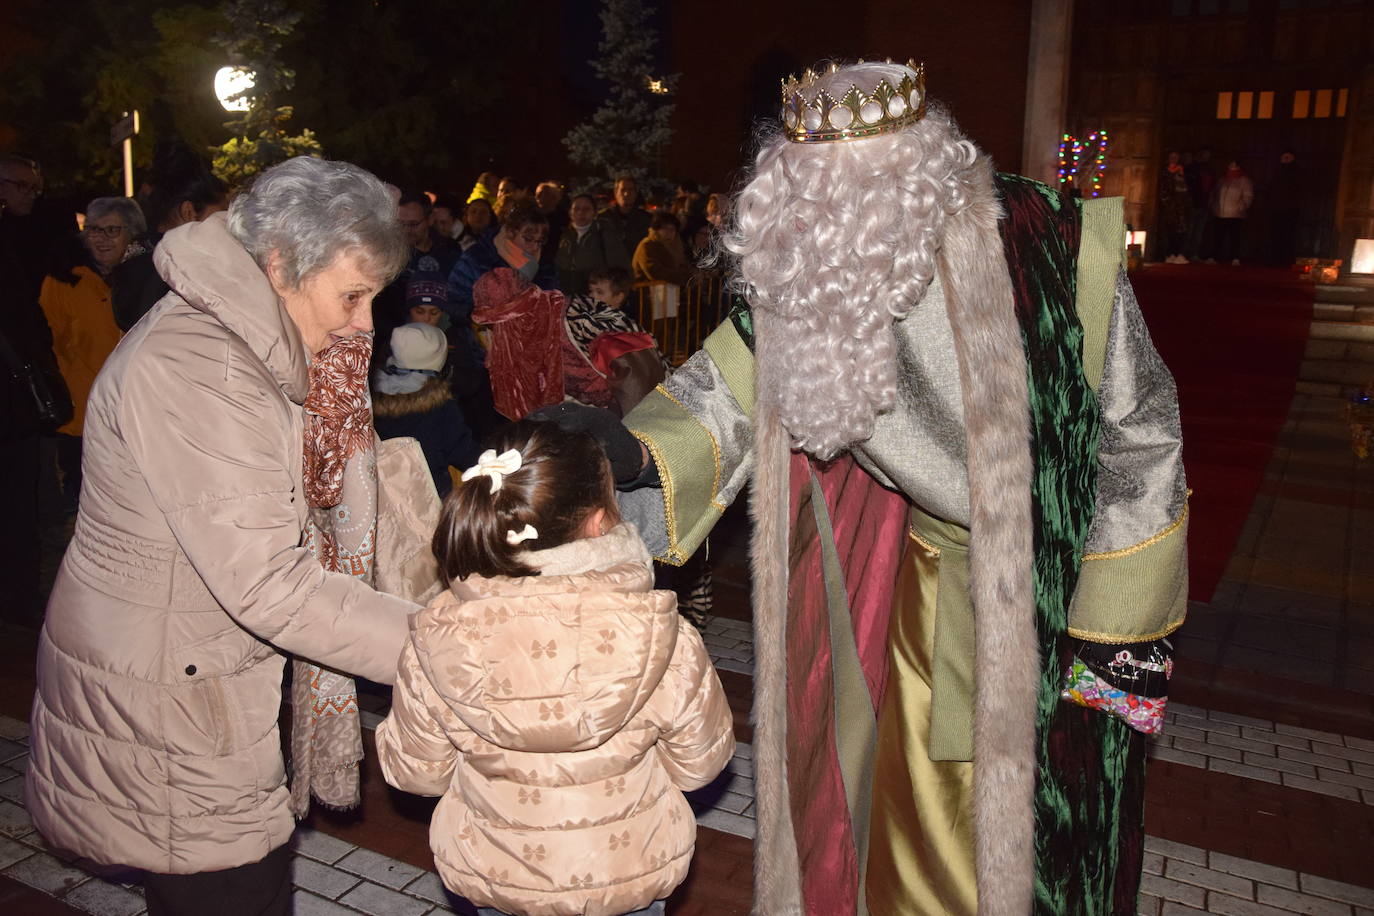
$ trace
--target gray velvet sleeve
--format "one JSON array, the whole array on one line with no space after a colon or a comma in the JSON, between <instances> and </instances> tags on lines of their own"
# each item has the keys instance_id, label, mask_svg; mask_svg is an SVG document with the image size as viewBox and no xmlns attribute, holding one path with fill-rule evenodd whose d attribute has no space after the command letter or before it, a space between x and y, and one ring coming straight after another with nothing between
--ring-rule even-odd
<instances>
[{"instance_id":1,"label":"gray velvet sleeve","mask_svg":"<svg viewBox=\"0 0 1374 916\"><path fill-rule=\"evenodd\" d=\"M719 451L719 483L714 500L723 507L729 507L747 482L753 468L753 419L737 402L717 365L705 349L696 353L662 385L712 436Z\"/></svg>"},{"instance_id":2,"label":"gray velvet sleeve","mask_svg":"<svg viewBox=\"0 0 1374 916\"><path fill-rule=\"evenodd\" d=\"M1180 422L1175 382L1153 345L1131 285L1123 270L1118 277L1109 329L1105 367L1098 395L1101 412L1097 506L1085 552L1102 553L1127 548L1145 541L1175 523L1185 506L1187 495L1182 459Z\"/></svg>"},{"instance_id":3,"label":"gray velvet sleeve","mask_svg":"<svg viewBox=\"0 0 1374 916\"><path fill-rule=\"evenodd\" d=\"M633 490L620 496L622 514L637 525L654 556L681 563L701 544L720 515L740 493L753 470L753 422L712 353L719 354L747 403L752 402L752 359L742 345L722 348L708 340L705 348L699 351L625 417L626 427L646 445L656 465L661 487Z\"/></svg>"}]
</instances>

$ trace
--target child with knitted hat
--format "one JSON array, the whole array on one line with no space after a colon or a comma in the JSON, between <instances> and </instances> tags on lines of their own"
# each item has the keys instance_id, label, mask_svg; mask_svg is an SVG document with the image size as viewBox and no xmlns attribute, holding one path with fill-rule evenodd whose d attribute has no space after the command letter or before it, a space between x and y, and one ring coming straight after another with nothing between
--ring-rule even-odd
<instances>
[{"instance_id":1,"label":"child with knitted hat","mask_svg":"<svg viewBox=\"0 0 1374 916\"><path fill-rule=\"evenodd\" d=\"M444 328L449 324L445 319L445 311L448 306L446 283L440 275L416 273L407 283L405 293L406 317L410 323L422 323Z\"/></svg>"}]
</instances>

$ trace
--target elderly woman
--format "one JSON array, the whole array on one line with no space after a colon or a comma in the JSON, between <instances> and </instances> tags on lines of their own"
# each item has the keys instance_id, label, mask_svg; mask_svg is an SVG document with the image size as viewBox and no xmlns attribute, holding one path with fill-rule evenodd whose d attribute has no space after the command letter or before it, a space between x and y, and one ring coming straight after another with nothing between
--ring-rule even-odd
<instances>
[{"instance_id":1,"label":"elderly woman","mask_svg":"<svg viewBox=\"0 0 1374 916\"><path fill-rule=\"evenodd\" d=\"M149 913L246 914L289 912L289 842L294 826L277 726L284 652L384 683L392 682L412 603L376 592L360 578L328 571L302 538L313 517L307 429L320 418L304 409L312 369L325 353L371 332L371 300L406 260L394 200L380 180L352 165L301 158L271 168L224 213L173 229L158 246L155 263L172 291L118 345L91 392L86 433L86 495L50 601L38 653L27 798L34 823L51 844L98 863L144 868Z\"/></svg>"},{"instance_id":2,"label":"elderly woman","mask_svg":"<svg viewBox=\"0 0 1374 916\"><path fill-rule=\"evenodd\" d=\"M98 372L123 335L113 315L109 278L112 270L127 258L143 253L145 249L135 241L147 230L142 212L132 199L120 197L101 197L88 204L82 241L69 244L42 284L39 301L52 332L54 354L73 401L73 419L58 429L58 457L63 473L63 496L69 510L75 511L81 483L82 436L87 399Z\"/></svg>"}]
</instances>

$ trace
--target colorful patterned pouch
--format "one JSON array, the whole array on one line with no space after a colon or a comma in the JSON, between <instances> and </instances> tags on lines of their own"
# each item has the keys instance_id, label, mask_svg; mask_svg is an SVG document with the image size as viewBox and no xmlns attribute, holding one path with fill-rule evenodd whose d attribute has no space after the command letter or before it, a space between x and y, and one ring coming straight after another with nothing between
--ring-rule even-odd
<instances>
[{"instance_id":1,"label":"colorful patterned pouch","mask_svg":"<svg viewBox=\"0 0 1374 916\"><path fill-rule=\"evenodd\" d=\"M1098 710L1121 719L1134 729L1151 736L1162 730L1167 699L1167 683L1173 671L1172 645L1166 638L1148 642L1123 645L1108 645L1080 642L1067 669L1061 698L1082 706Z\"/></svg>"}]
</instances>

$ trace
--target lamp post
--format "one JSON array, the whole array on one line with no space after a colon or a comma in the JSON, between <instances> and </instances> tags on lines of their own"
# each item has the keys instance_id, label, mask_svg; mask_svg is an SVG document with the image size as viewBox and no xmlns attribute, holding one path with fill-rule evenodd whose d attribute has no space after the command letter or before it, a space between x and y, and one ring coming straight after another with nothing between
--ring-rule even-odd
<instances>
[{"instance_id":1,"label":"lamp post","mask_svg":"<svg viewBox=\"0 0 1374 916\"><path fill-rule=\"evenodd\" d=\"M251 106L248 94L256 85L256 74L252 71L237 67L225 66L218 70L214 79L214 90L221 105L227 112L247 112Z\"/></svg>"},{"instance_id":2,"label":"lamp post","mask_svg":"<svg viewBox=\"0 0 1374 916\"><path fill-rule=\"evenodd\" d=\"M112 146L122 146L124 191L126 197L133 197L132 144L132 137L139 132L139 112L135 110L131 112L125 112L122 118L111 129L111 140Z\"/></svg>"}]
</instances>

